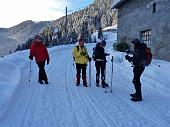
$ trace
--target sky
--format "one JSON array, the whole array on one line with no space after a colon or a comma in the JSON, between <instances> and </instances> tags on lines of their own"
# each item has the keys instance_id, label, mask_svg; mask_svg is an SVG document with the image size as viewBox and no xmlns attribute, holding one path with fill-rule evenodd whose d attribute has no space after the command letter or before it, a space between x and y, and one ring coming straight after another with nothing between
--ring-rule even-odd
<instances>
[{"instance_id":1,"label":"sky","mask_svg":"<svg viewBox=\"0 0 170 127\"><path fill-rule=\"evenodd\" d=\"M65 8L67 5L68 9L69 10L76 10L77 8L81 8L89 5L89 4L94 2L94 0L0 0L0 28L8 28L18 24L26 20L41 21L48 21L57 19L65 15Z\"/></svg>"}]
</instances>

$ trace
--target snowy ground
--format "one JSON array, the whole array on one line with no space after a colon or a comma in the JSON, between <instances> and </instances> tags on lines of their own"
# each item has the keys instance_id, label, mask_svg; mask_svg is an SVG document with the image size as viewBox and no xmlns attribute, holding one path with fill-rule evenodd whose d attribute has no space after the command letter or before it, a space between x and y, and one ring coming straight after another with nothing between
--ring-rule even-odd
<instances>
[{"instance_id":1,"label":"snowy ground","mask_svg":"<svg viewBox=\"0 0 170 127\"><path fill-rule=\"evenodd\" d=\"M108 58L106 74L107 81L110 86L111 72L111 56L114 56L113 93L110 93L108 88L108 93L104 93L105 89L95 86L95 71L94 62L92 62L92 86L86 88L82 86L75 86L75 68L73 67L72 54L72 49L74 45L60 46L49 49L51 59L50 63L46 68L46 69L50 84L48 85L41 85L37 83L37 79L38 69L36 64L32 61L31 72L31 81L29 85L29 68L28 51L18 52L0 59L0 110L0 127L75 127L166 127L170 126L170 78L169 80L170 71L169 73L170 63L165 61L153 60L151 66L146 68L141 78L142 82L143 101L139 102L131 102L130 99L129 94L134 92L132 81L133 75L131 66L124 58L125 54L112 50L112 43L108 42L106 49L106 51L112 53ZM92 54L92 49L95 44L88 44L87 46L90 54Z\"/></svg>"}]
</instances>

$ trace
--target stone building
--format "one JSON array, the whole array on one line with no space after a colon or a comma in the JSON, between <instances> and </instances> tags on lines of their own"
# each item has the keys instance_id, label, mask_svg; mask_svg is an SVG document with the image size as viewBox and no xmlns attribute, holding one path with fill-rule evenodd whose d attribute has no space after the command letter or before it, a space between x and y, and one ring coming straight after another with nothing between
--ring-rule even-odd
<instances>
[{"instance_id":1,"label":"stone building","mask_svg":"<svg viewBox=\"0 0 170 127\"><path fill-rule=\"evenodd\" d=\"M125 42L129 43L132 39L137 38L138 38L143 42L147 44L151 49L153 53L154 58L166 60L170 61L170 0L115 0L118 1L113 4L113 9L117 9L118 11L118 31L117 29L118 35L118 42Z\"/></svg>"}]
</instances>

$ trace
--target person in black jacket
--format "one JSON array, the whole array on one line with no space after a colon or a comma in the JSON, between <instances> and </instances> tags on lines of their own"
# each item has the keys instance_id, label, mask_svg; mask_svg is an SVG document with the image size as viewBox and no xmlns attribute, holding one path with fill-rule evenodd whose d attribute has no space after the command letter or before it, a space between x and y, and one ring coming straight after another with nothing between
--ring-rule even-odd
<instances>
[{"instance_id":1,"label":"person in black jacket","mask_svg":"<svg viewBox=\"0 0 170 127\"><path fill-rule=\"evenodd\" d=\"M136 102L137 101L142 101L142 97L141 86L140 78L145 68L144 64L143 63L144 60L146 56L145 50L146 48L146 44L142 43L141 44L139 39L134 39L132 42L134 45L133 57L131 57L127 55L126 54L125 59L129 61L130 63L131 61L133 65L133 69L134 77L132 82L133 82L136 92L134 94L130 94L131 98L132 96L131 100Z\"/></svg>"},{"instance_id":2,"label":"person in black jacket","mask_svg":"<svg viewBox=\"0 0 170 127\"><path fill-rule=\"evenodd\" d=\"M107 53L105 53L105 49L104 48L106 45L106 41L104 41L104 40L96 44L96 47L93 49L93 51L94 49L93 54L92 56L94 61L95 61L96 73L96 86L99 87L99 83L100 81L99 79L100 75L100 71L101 73L102 86L103 88L108 87L108 85L105 81L105 75L106 61L107 63L106 58L106 56L110 55Z\"/></svg>"}]
</instances>

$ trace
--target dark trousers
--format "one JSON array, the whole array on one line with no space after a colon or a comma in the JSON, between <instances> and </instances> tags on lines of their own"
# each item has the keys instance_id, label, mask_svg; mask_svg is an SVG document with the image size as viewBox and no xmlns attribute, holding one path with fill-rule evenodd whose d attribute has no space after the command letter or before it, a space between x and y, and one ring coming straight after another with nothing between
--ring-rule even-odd
<instances>
[{"instance_id":1,"label":"dark trousers","mask_svg":"<svg viewBox=\"0 0 170 127\"><path fill-rule=\"evenodd\" d=\"M43 81L41 80L47 81L48 80L47 77L44 67L45 67L45 61L41 61L43 62L37 62L37 64L39 68L39 81Z\"/></svg>"},{"instance_id":2,"label":"dark trousers","mask_svg":"<svg viewBox=\"0 0 170 127\"><path fill-rule=\"evenodd\" d=\"M96 70L96 82L98 85L100 74L101 72L101 77L103 84L105 81L105 74L106 62L102 61L97 61L95 62Z\"/></svg>"},{"instance_id":3,"label":"dark trousers","mask_svg":"<svg viewBox=\"0 0 170 127\"><path fill-rule=\"evenodd\" d=\"M83 83L86 84L87 83L86 78L86 70L87 64L77 64L76 62L76 67L77 73L76 78L77 76L77 84L81 83L80 82L81 72L82 69L82 75Z\"/></svg>"},{"instance_id":4,"label":"dark trousers","mask_svg":"<svg viewBox=\"0 0 170 127\"><path fill-rule=\"evenodd\" d=\"M133 81L132 81L134 85L136 91L136 95L138 98L142 98L141 85L140 78L145 68L146 67L140 66L134 66L133 70L134 76Z\"/></svg>"}]
</instances>

